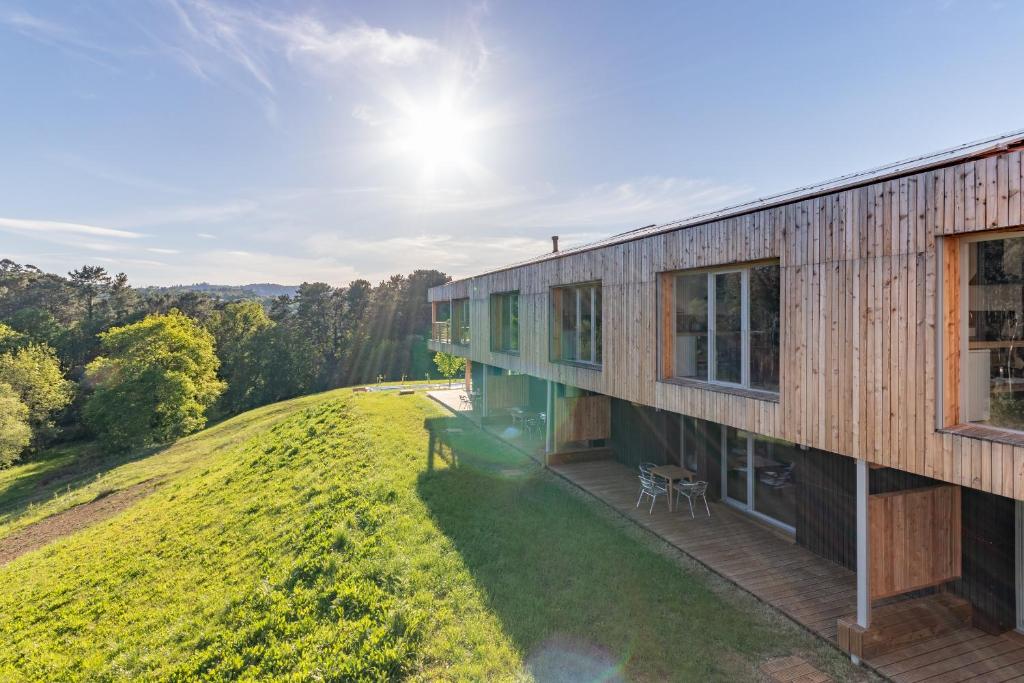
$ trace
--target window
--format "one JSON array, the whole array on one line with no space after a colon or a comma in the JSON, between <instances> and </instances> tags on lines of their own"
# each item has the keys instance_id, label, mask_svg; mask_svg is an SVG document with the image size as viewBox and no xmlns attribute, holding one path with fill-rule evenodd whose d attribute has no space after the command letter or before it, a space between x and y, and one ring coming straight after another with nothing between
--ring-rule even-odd
<instances>
[{"instance_id":1,"label":"window","mask_svg":"<svg viewBox=\"0 0 1024 683\"><path fill-rule=\"evenodd\" d=\"M796 489L795 485L796 465L800 458L799 448L791 443L722 425L722 452L721 465L722 497L727 503L758 516L790 531L794 529L796 522Z\"/></svg>"},{"instance_id":2,"label":"window","mask_svg":"<svg viewBox=\"0 0 1024 683\"><path fill-rule=\"evenodd\" d=\"M675 337L665 342L674 345L669 376L724 384L773 392L779 392L780 270L778 264L764 264L736 269L682 273L675 275L672 281L675 319Z\"/></svg>"},{"instance_id":3,"label":"window","mask_svg":"<svg viewBox=\"0 0 1024 683\"><path fill-rule=\"evenodd\" d=\"M492 294L490 298L490 345L492 351L519 353L519 292L506 292L508 293Z\"/></svg>"},{"instance_id":4,"label":"window","mask_svg":"<svg viewBox=\"0 0 1024 683\"><path fill-rule=\"evenodd\" d=\"M552 305L550 347L552 360L600 365L602 361L602 292L600 283L588 283L577 285L557 287L552 289L551 301Z\"/></svg>"},{"instance_id":5,"label":"window","mask_svg":"<svg viewBox=\"0 0 1024 683\"><path fill-rule=\"evenodd\" d=\"M987 424L996 427L1024 431L1024 234L969 240L961 250L961 371L964 378L960 391L961 421Z\"/></svg>"},{"instance_id":6,"label":"window","mask_svg":"<svg viewBox=\"0 0 1024 683\"><path fill-rule=\"evenodd\" d=\"M470 345L470 300L467 298L452 301L452 320L451 331L452 341L454 344L465 345Z\"/></svg>"}]
</instances>

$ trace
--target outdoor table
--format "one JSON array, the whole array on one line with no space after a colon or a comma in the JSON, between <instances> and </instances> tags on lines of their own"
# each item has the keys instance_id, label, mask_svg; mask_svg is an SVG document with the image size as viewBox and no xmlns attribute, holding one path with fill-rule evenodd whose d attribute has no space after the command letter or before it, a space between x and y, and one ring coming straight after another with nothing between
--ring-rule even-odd
<instances>
[{"instance_id":1,"label":"outdoor table","mask_svg":"<svg viewBox=\"0 0 1024 683\"><path fill-rule=\"evenodd\" d=\"M673 492L674 482L685 479L692 482L697 474L683 467L675 465L661 465L650 470L651 475L665 479L668 483L668 507L670 512L674 511Z\"/></svg>"},{"instance_id":2,"label":"outdoor table","mask_svg":"<svg viewBox=\"0 0 1024 683\"><path fill-rule=\"evenodd\" d=\"M527 411L520 407L514 407L509 410L511 417L513 427L518 422L522 422L525 428L525 422L527 418Z\"/></svg>"}]
</instances>

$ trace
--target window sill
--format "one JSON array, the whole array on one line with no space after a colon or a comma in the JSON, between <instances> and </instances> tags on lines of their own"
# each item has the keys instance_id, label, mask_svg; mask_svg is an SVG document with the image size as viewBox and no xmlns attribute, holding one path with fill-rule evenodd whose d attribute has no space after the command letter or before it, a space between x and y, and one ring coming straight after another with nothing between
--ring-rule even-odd
<instances>
[{"instance_id":1,"label":"window sill","mask_svg":"<svg viewBox=\"0 0 1024 683\"><path fill-rule=\"evenodd\" d=\"M941 433L1017 446L1024 446L1024 433L1012 430L984 425L966 423L936 430Z\"/></svg>"},{"instance_id":2,"label":"window sill","mask_svg":"<svg viewBox=\"0 0 1024 683\"><path fill-rule=\"evenodd\" d=\"M575 361L559 359L551 359L550 362L554 364L563 365L602 372L603 367L603 363L591 363L583 361Z\"/></svg>"},{"instance_id":3,"label":"window sill","mask_svg":"<svg viewBox=\"0 0 1024 683\"><path fill-rule=\"evenodd\" d=\"M519 356L520 354L519 350L499 349L491 349L491 353L498 353L513 356Z\"/></svg>"},{"instance_id":4,"label":"window sill","mask_svg":"<svg viewBox=\"0 0 1024 683\"><path fill-rule=\"evenodd\" d=\"M661 378L659 382L680 386L705 390L774 403L779 403L780 399L779 393L747 388L721 385L703 381L681 378Z\"/></svg>"}]
</instances>

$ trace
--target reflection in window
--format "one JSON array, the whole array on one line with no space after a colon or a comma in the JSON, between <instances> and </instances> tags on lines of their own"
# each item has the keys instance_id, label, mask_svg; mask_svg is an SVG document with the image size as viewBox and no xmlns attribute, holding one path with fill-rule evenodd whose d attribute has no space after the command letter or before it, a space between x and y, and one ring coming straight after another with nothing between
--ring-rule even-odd
<instances>
[{"instance_id":1,"label":"reflection in window","mask_svg":"<svg viewBox=\"0 0 1024 683\"><path fill-rule=\"evenodd\" d=\"M674 277L675 337L672 376L736 385L772 392L779 392L780 306L780 269L778 264L764 264L738 269L682 273Z\"/></svg>"},{"instance_id":2,"label":"reflection in window","mask_svg":"<svg viewBox=\"0 0 1024 683\"><path fill-rule=\"evenodd\" d=\"M751 465L754 478L754 510L789 527L796 527L796 505L795 464L799 456L797 448L794 444L760 435L754 439L753 446L754 451Z\"/></svg>"},{"instance_id":3,"label":"reflection in window","mask_svg":"<svg viewBox=\"0 0 1024 683\"><path fill-rule=\"evenodd\" d=\"M469 311L470 307L469 298L464 299L459 299L452 302L452 327L451 331L453 344L468 345L470 342L470 322Z\"/></svg>"},{"instance_id":4,"label":"reflection in window","mask_svg":"<svg viewBox=\"0 0 1024 683\"><path fill-rule=\"evenodd\" d=\"M708 380L708 276L704 273L678 275L675 279L675 318L676 322L675 351L675 376L680 377Z\"/></svg>"},{"instance_id":5,"label":"reflection in window","mask_svg":"<svg viewBox=\"0 0 1024 683\"><path fill-rule=\"evenodd\" d=\"M491 295L490 306L491 351L518 352L519 348L519 292L509 292Z\"/></svg>"},{"instance_id":6,"label":"reflection in window","mask_svg":"<svg viewBox=\"0 0 1024 683\"><path fill-rule=\"evenodd\" d=\"M602 303L600 282L587 284L557 287L552 290L552 318L555 326L552 330L551 347L551 359L594 364L600 364L602 360L601 329L601 309Z\"/></svg>"},{"instance_id":7,"label":"reflection in window","mask_svg":"<svg viewBox=\"0 0 1024 683\"><path fill-rule=\"evenodd\" d=\"M749 318L750 374L749 383L752 388L779 392L780 304L780 269L777 265L756 266L749 270Z\"/></svg>"},{"instance_id":8,"label":"reflection in window","mask_svg":"<svg viewBox=\"0 0 1024 683\"><path fill-rule=\"evenodd\" d=\"M725 446L726 450L725 457L726 469L725 473L726 487L725 493L728 498L743 504L747 503L748 449L748 433L728 426L726 430Z\"/></svg>"},{"instance_id":9,"label":"reflection in window","mask_svg":"<svg viewBox=\"0 0 1024 683\"><path fill-rule=\"evenodd\" d=\"M967 300L966 417L968 421L987 423L996 426L1024 431L1024 236L971 242L967 244Z\"/></svg>"},{"instance_id":10,"label":"reflection in window","mask_svg":"<svg viewBox=\"0 0 1024 683\"><path fill-rule=\"evenodd\" d=\"M715 274L715 377L718 381L738 384L742 382L742 275L739 271Z\"/></svg>"}]
</instances>

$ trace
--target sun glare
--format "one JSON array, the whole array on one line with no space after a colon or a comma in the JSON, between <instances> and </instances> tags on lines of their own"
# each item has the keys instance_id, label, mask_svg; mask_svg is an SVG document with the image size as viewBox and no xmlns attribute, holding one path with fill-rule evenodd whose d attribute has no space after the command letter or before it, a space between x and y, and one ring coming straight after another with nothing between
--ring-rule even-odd
<instances>
[{"instance_id":1,"label":"sun glare","mask_svg":"<svg viewBox=\"0 0 1024 683\"><path fill-rule=\"evenodd\" d=\"M406 110L395 137L395 151L418 169L423 179L429 180L450 172L470 173L477 165L475 157L478 136L481 127L478 120L464 112L453 102L443 101L436 104L417 103Z\"/></svg>"}]
</instances>

